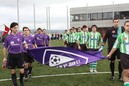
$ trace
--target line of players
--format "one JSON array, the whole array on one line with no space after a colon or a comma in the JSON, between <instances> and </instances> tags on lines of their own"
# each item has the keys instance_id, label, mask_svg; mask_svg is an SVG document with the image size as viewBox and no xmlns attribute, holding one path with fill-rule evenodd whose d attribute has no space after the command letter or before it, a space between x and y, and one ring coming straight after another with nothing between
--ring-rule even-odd
<instances>
[{"instance_id":1,"label":"line of players","mask_svg":"<svg viewBox=\"0 0 129 86\"><path fill-rule=\"evenodd\" d=\"M92 25L91 28L91 32L88 31L88 27L85 25L81 28L77 28L77 29L73 27L69 30L69 34L66 29L65 34L64 32L63 37L64 45L72 48L77 49L84 51L98 51L102 45L103 43L101 34L98 32L97 31L97 27L96 25ZM97 62L94 62L90 64L90 72L97 72L96 67L97 69Z\"/></svg>"},{"instance_id":2,"label":"line of players","mask_svg":"<svg viewBox=\"0 0 129 86\"><path fill-rule=\"evenodd\" d=\"M103 39L101 35L97 30L98 29L96 25L92 25L90 29L92 30L90 31L89 31L87 26L85 25L81 27L83 28L79 28L75 29L73 26L69 31L69 33L66 29L63 35L63 37L64 45L72 48L77 49L84 51L101 51L106 43L107 40L108 44L108 53L110 52L116 40L118 35L122 33L124 31L123 26L122 28L119 24L119 19L114 19L113 22L113 26L107 30L105 35ZM111 78L109 79L113 80L115 79L114 72L115 66L115 62L116 56L119 62L118 65L119 75L119 79L121 79L121 75L122 71L121 66L120 56L120 52L118 48L113 54L109 60L110 60L110 66L111 74ZM90 72L97 72L96 67L97 69L97 62L94 62L90 64Z\"/></svg>"},{"instance_id":3,"label":"line of players","mask_svg":"<svg viewBox=\"0 0 129 86\"><path fill-rule=\"evenodd\" d=\"M10 27L11 31L10 35L9 35L6 37L4 42L3 45L4 46L3 53L4 58L3 59L3 63L7 63L8 64L2 66L5 67L5 66L11 70L11 77L13 84L13 86L18 86L17 82L16 69L17 68L18 68L20 73L19 72L20 78L20 86L24 86L24 82L23 78L28 79L30 76L31 78L32 68L32 62L34 61L32 57L27 53L27 49L32 49L38 47L44 47L49 46L49 41L50 39L45 29L38 28L37 31L34 36L31 33L30 29L27 27L23 27L23 33L21 34L18 33L18 28L19 30L18 23L14 22L12 23L11 23Z\"/></svg>"},{"instance_id":4,"label":"line of players","mask_svg":"<svg viewBox=\"0 0 129 86\"><path fill-rule=\"evenodd\" d=\"M7 66L10 70L11 68L11 76L13 83L14 86L17 86L16 75L16 67L19 68L20 74L20 82L21 86L25 86L24 85L23 81L24 73L26 78L29 76L25 73L29 73L31 74L32 67L31 64L33 61L33 59L26 54L26 49L31 49L36 47L40 47L49 46L49 41L50 39L48 35L45 37L42 36L46 34L46 30L43 30L40 28L37 29L37 33L34 37L30 35L30 30L28 27L24 27L23 30L23 35L17 33L18 29L18 24L14 22L10 25L11 30L11 34L5 39L4 46L4 57L3 62L9 61L7 62ZM63 36L64 42L64 43L66 46L85 51L100 51L105 44L108 39L108 51L112 51L111 50L118 35L122 33L123 31L122 27L120 26L119 25L119 21L118 19L114 19L113 22L114 25L108 30L107 31L103 41L101 35L98 31L97 33L97 27L96 25L92 25L91 28L91 32L89 32L87 26L83 26L81 31L81 28L79 28L76 32L75 28L71 28L69 33L66 32ZM117 48L117 51L108 55L110 58L111 80L115 80L114 73L115 63L116 55L119 60L119 66L118 64L119 74L119 80L121 77L121 71L122 73L120 58L119 53L120 55L120 51ZM97 62L94 62L90 64L90 72L97 72L96 67L97 66ZM129 22L128 21L123 25L126 27L123 27L129 29L125 26L127 26ZM124 83L125 81L129 82L128 79L124 79ZM124 69L125 71L123 72L127 73L129 71ZM24 67L24 59L25 57L25 61L26 63ZM123 78L128 76L128 74L126 74ZM44 41L46 37L47 41ZM125 39L124 39L125 41L128 37ZM127 44L124 45L128 45L128 42ZM7 57L6 55L8 55L8 58ZM24 58L23 59L23 54L24 56ZM31 40L29 38L30 36ZM24 52L24 54L22 53ZM27 58L29 57L29 59ZM127 69L129 69L128 67ZM126 31L127 33L127 30ZM7 53L8 51L8 54ZM112 57L111 55L112 54ZM128 55L127 56L128 58Z\"/></svg>"}]
</instances>

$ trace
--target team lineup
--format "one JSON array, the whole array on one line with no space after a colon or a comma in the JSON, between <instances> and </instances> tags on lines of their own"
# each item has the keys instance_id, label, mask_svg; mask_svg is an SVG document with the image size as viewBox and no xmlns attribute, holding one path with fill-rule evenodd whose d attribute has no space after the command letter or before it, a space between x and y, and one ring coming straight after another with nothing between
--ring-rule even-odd
<instances>
[{"instance_id":1,"label":"team lineup","mask_svg":"<svg viewBox=\"0 0 129 86\"><path fill-rule=\"evenodd\" d=\"M84 25L80 28L76 28L72 27L69 31L67 29L62 36L63 42L64 42L64 46L83 51L94 51L92 52L98 51L102 51L107 41L108 45L108 53L107 57L110 61L110 65L111 75L110 79L113 80L115 80L114 74L115 75L114 71L115 67L115 59L117 58L119 61L118 68L119 74L118 79L123 81L124 82L124 86L129 86L129 63L128 65L129 59L129 21L125 21L125 22L123 25L124 27L119 26L119 19L113 19L113 26L107 30L105 36L102 37L102 33L101 35L100 32L97 31L98 29L97 25L92 25L90 28L90 29L85 25ZM18 33L18 28L19 30L18 23L14 22L10 24L10 27L11 33L7 36L3 42L3 57L4 55L3 62L3 68L7 68L6 67L11 70L11 77L13 85L14 86L18 86L17 82L16 69L17 67L19 70L20 79L19 77L20 85L21 86L25 86L24 79L27 80L31 77L32 73L32 64L34 61L33 57L28 54L27 50L29 49L33 49L39 47L49 47L50 45L49 43L51 38L50 38L45 29L38 28L35 34L33 36L31 33L30 29L27 27L23 27L23 33L21 34ZM97 73L97 61L90 63L89 71L92 73Z\"/></svg>"}]
</instances>

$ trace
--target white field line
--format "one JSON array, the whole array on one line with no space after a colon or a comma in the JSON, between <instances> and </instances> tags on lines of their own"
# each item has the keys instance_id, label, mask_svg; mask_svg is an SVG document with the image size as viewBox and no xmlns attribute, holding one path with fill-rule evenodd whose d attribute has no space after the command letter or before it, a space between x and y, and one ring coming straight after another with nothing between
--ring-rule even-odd
<instances>
[{"instance_id":1,"label":"white field line","mask_svg":"<svg viewBox=\"0 0 129 86\"><path fill-rule=\"evenodd\" d=\"M100 72L94 73L86 72L84 73L75 73L63 74L57 74L49 75L45 75L33 76L30 78L37 78L50 77L63 76L68 76L81 75L87 75L100 74L108 74L112 72ZM10 78L8 79L0 79L0 82L6 81L10 81L12 79ZM117 73L119 72L114 72ZM18 77L18 79L19 79L19 78Z\"/></svg>"}]
</instances>

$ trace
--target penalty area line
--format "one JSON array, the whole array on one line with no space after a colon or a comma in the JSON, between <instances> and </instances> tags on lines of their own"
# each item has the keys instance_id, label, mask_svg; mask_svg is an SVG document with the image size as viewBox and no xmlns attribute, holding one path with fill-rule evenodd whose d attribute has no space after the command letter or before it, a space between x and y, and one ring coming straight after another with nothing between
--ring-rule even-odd
<instances>
[{"instance_id":1,"label":"penalty area line","mask_svg":"<svg viewBox=\"0 0 129 86\"><path fill-rule=\"evenodd\" d=\"M86 72L84 73L75 73L61 74L57 74L49 75L45 75L33 76L30 78L34 79L32 78L37 78L50 77L63 76L68 76L81 75L87 75L100 74L110 74L112 72L98 72L94 73ZM8 79L0 79L0 82L9 81L12 79L10 78ZM117 73L119 72L114 72ZM19 79L18 77L17 79Z\"/></svg>"}]
</instances>

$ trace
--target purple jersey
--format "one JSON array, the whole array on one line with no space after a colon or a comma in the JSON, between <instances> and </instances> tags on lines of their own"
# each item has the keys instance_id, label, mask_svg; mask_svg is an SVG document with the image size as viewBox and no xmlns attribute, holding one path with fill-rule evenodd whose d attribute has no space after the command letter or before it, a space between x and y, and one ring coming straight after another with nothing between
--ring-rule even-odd
<instances>
[{"instance_id":1,"label":"purple jersey","mask_svg":"<svg viewBox=\"0 0 129 86\"><path fill-rule=\"evenodd\" d=\"M43 38L44 40L44 44L47 46L49 46L49 42L50 38L47 34L44 34Z\"/></svg>"},{"instance_id":2,"label":"purple jersey","mask_svg":"<svg viewBox=\"0 0 129 86\"><path fill-rule=\"evenodd\" d=\"M44 42L43 38L43 34L35 34L34 38L37 45L37 46L40 45L44 45L44 43L42 42Z\"/></svg>"},{"instance_id":3,"label":"purple jersey","mask_svg":"<svg viewBox=\"0 0 129 86\"><path fill-rule=\"evenodd\" d=\"M9 51L7 52L14 54L21 53L23 49L23 44L24 40L23 36L19 34L15 34L15 36L12 32L11 34L7 36L4 43L4 47Z\"/></svg>"},{"instance_id":4,"label":"purple jersey","mask_svg":"<svg viewBox=\"0 0 129 86\"><path fill-rule=\"evenodd\" d=\"M28 49L32 49L34 44L35 44L35 41L33 36L31 35L27 36L23 35L24 39L24 40L27 44L28 45ZM24 46L23 51L23 52L27 52L27 50Z\"/></svg>"}]
</instances>

